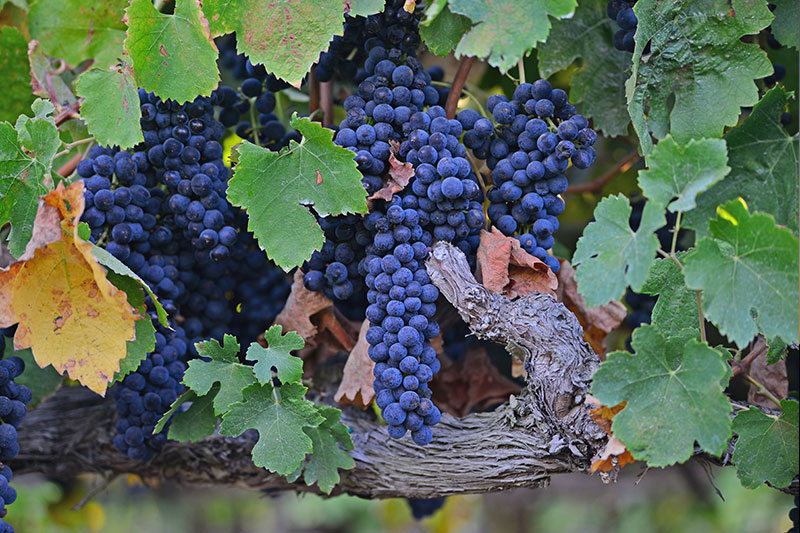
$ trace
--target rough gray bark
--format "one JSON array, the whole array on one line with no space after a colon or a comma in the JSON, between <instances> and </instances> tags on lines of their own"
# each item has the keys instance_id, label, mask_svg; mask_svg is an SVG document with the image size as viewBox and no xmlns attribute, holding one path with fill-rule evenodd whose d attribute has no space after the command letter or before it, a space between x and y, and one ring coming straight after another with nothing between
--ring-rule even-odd
<instances>
[{"instance_id":1,"label":"rough gray bark","mask_svg":"<svg viewBox=\"0 0 800 533\"><path fill-rule=\"evenodd\" d=\"M434 441L424 448L414 445L410 439L392 440L371 412L345 407L342 419L353 431L355 470L342 473L342 481L333 493L347 493L367 497L433 497L545 486L553 474L588 471L593 455L606 439L602 431L591 421L582 403L598 358L583 340L583 332L576 318L551 296L537 294L512 301L489 292L474 280L462 252L448 244L436 244L427 266L434 283L467 321L477 335L505 345L512 354L525 361L529 385L518 398L492 412L471 414L459 419L445 414L436 429ZM19 432L21 453L13 462L14 470L66 477L89 471L110 475L132 472L147 478L162 479L189 485L223 485L276 490L313 491L301 482L294 484L253 465L249 453L254 441L249 434L236 438L213 436L190 444L169 443L160 454L147 464L127 459L113 448L115 413L113 403L83 389L71 388L62 390L28 415Z\"/></svg>"}]
</instances>

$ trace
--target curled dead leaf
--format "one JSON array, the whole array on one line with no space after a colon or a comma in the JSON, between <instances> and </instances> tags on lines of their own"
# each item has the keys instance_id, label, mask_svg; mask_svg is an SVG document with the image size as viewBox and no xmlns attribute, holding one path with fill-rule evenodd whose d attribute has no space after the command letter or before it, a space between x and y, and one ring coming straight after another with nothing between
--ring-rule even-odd
<instances>
[{"instance_id":1,"label":"curled dead leaf","mask_svg":"<svg viewBox=\"0 0 800 533\"><path fill-rule=\"evenodd\" d=\"M368 200L382 199L388 201L392 199L393 195L403 190L407 185L415 173L413 165L411 163L399 161L395 156L396 148L396 143L394 143L389 156L389 168L388 172L389 178L385 185L368 198Z\"/></svg>"},{"instance_id":2,"label":"curled dead leaf","mask_svg":"<svg viewBox=\"0 0 800 533\"><path fill-rule=\"evenodd\" d=\"M334 399L342 405L353 405L365 409L369 406L375 396L373 385L373 371L375 363L370 358L368 354L368 343L366 339L366 333L369 328L369 321L365 320L362 324L358 338L345 364L342 380L336 393Z\"/></svg>"},{"instance_id":3,"label":"curled dead leaf","mask_svg":"<svg viewBox=\"0 0 800 533\"><path fill-rule=\"evenodd\" d=\"M554 295L558 284L557 278L546 264L524 251L517 239L503 235L498 229L492 227L492 232L482 231L479 248L477 252L478 270L480 280L487 289L513 299L514 298L538 292Z\"/></svg>"},{"instance_id":4,"label":"curled dead leaf","mask_svg":"<svg viewBox=\"0 0 800 533\"><path fill-rule=\"evenodd\" d=\"M565 305L569 310L575 314L584 330L584 338L602 360L606 353L605 340L607 335L621 324L627 313L625 306L620 301L612 301L607 304L596 307L588 307L583 296L579 293L575 279L575 270L568 261L562 260L558 276L559 285L556 294L557 299Z\"/></svg>"},{"instance_id":5,"label":"curled dead leaf","mask_svg":"<svg viewBox=\"0 0 800 533\"><path fill-rule=\"evenodd\" d=\"M620 440L613 436L612 425L614 416L626 406L626 401L614 406L605 406L596 398L588 394L585 401L588 406L597 406L589 411L590 416L597 425L607 433L610 437L605 446L594 455L590 471L593 473L597 471L608 472L615 468L619 468L636 461Z\"/></svg>"}]
</instances>

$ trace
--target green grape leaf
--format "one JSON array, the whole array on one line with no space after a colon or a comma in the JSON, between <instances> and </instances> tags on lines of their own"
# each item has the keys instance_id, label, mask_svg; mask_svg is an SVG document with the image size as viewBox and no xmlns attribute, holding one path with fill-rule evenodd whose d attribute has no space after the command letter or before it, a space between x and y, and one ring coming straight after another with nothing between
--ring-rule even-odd
<instances>
[{"instance_id":1,"label":"green grape leaf","mask_svg":"<svg viewBox=\"0 0 800 533\"><path fill-rule=\"evenodd\" d=\"M758 100L758 90L754 81L772 73L772 65L758 45L740 42L740 36L757 33L771 22L772 16L765 2L704 0L640 0L634 8L638 18L632 74L626 85L629 112L646 156L653 150L650 132L659 140L671 132L678 143L685 144L692 138L713 138L721 136L724 126L733 126L737 123L741 107L754 105ZM650 54L643 60L643 51L649 42ZM714 110L709 113L709 102L713 102Z\"/></svg>"},{"instance_id":2,"label":"green grape leaf","mask_svg":"<svg viewBox=\"0 0 800 533\"><path fill-rule=\"evenodd\" d=\"M51 364L43 368L38 365L33 357L32 350L28 348L20 350L15 350L13 346L13 339L6 337L5 349L5 353L0 354L4 359L13 356L19 357L25 363L25 371L14 380L19 385L25 385L32 391L32 398L27 406L30 410L35 407L58 390L63 382L63 378L55 369Z\"/></svg>"},{"instance_id":3,"label":"green grape leaf","mask_svg":"<svg viewBox=\"0 0 800 533\"><path fill-rule=\"evenodd\" d=\"M684 274L688 287L703 291L702 303L705 316L717 326L721 332L740 347L746 346L759 330L768 338L778 336L790 342L797 342L800 325L798 318L798 294L800 283L799 242L790 230L776 225L772 215L756 213L751 215L743 202L735 200L718 207L718 217L708 224L713 238L705 238L697 242L696 249L686 254ZM758 328L752 312L758 315Z\"/></svg>"},{"instance_id":4,"label":"green grape leaf","mask_svg":"<svg viewBox=\"0 0 800 533\"><path fill-rule=\"evenodd\" d=\"M770 0L770 3L775 5L774 19L771 25L771 30L773 35L782 45L798 49L799 40L798 21L800 18L800 4L795 0Z\"/></svg>"},{"instance_id":5,"label":"green grape leaf","mask_svg":"<svg viewBox=\"0 0 800 533\"><path fill-rule=\"evenodd\" d=\"M209 435L213 434L217 427L218 418L214 411L213 402L219 386L215 384L209 393L193 400L187 410L178 412L173 416L168 435L170 439L182 442L195 442Z\"/></svg>"},{"instance_id":6,"label":"green grape leaf","mask_svg":"<svg viewBox=\"0 0 800 533\"><path fill-rule=\"evenodd\" d=\"M53 109L52 104L43 100L36 100L31 107L35 116L31 118L20 114L14 127L6 122L0 123L0 226L10 221L11 225L8 248L14 257L18 257L23 253L32 234L33 224L38 207L38 197L48 192L48 184L54 156L61 143L53 118L49 115Z\"/></svg>"},{"instance_id":7,"label":"green grape leaf","mask_svg":"<svg viewBox=\"0 0 800 533\"><path fill-rule=\"evenodd\" d=\"M154 434L161 432L169 421L171 417L175 414L184 403L195 401L199 396L192 390L187 390L174 401L170 407L156 424L153 431ZM218 392L218 385L215 384L207 395L212 397Z\"/></svg>"},{"instance_id":8,"label":"green grape leaf","mask_svg":"<svg viewBox=\"0 0 800 533\"><path fill-rule=\"evenodd\" d=\"M256 382L252 367L240 364L237 359L240 347L235 337L225 334L222 346L215 338L195 344L199 356L211 358L210 362L197 359L190 361L182 382L200 396L207 394L214 383L219 383L220 387L219 393L214 397L214 407L216 414L220 415L228 411L234 403L242 401L243 389Z\"/></svg>"},{"instance_id":9,"label":"green grape leaf","mask_svg":"<svg viewBox=\"0 0 800 533\"><path fill-rule=\"evenodd\" d=\"M699 319L696 293L686 287L682 271L672 259L657 259L651 268L647 279L641 290L642 294L659 295L651 315L652 324L659 329L664 336L669 337L675 335L684 330L693 328L699 338ZM686 252L678 252L676 257L682 262Z\"/></svg>"},{"instance_id":10,"label":"green grape leaf","mask_svg":"<svg viewBox=\"0 0 800 533\"><path fill-rule=\"evenodd\" d=\"M773 214L777 223L788 227L798 234L798 207L800 200L798 181L798 138L789 136L780 123L780 117L790 96L779 85L765 95L741 125L729 131L724 137L728 147L729 164L732 169L727 177L697 197L697 208L686 214L686 225L697 232L699 236L708 236L708 220L714 217L716 208L727 201L742 197L753 211L758 211Z\"/></svg>"},{"instance_id":11,"label":"green grape leaf","mask_svg":"<svg viewBox=\"0 0 800 533\"><path fill-rule=\"evenodd\" d=\"M21 9L27 11L29 8L28 4L26 0L0 0L0 9L1 11L6 4L6 2L16 6Z\"/></svg>"},{"instance_id":12,"label":"green grape leaf","mask_svg":"<svg viewBox=\"0 0 800 533\"><path fill-rule=\"evenodd\" d=\"M462 15L452 13L443 0L438 4L443 7L435 15L431 15L431 9L429 9L427 19L419 25L420 36L432 53L441 56L446 56L455 49L464 34L472 25L470 19Z\"/></svg>"},{"instance_id":13,"label":"green grape leaf","mask_svg":"<svg viewBox=\"0 0 800 533\"><path fill-rule=\"evenodd\" d=\"M354 446L347 427L339 421L341 415L341 411L333 407L317 405L318 412L324 417L324 421L319 427L307 427L303 430L312 440L313 453L309 457L303 473L305 483L310 486L315 483L324 493L329 494L333 488L340 480L338 469L348 470L355 467L355 461L346 450L352 450Z\"/></svg>"},{"instance_id":14,"label":"green grape leaf","mask_svg":"<svg viewBox=\"0 0 800 533\"><path fill-rule=\"evenodd\" d=\"M140 124L141 115L137 87L129 66L125 66L104 70L94 69L86 72L77 79L76 92L84 100L81 105L81 116L85 121L91 134L100 145L109 146L117 145L121 148L130 148L144 140Z\"/></svg>"},{"instance_id":15,"label":"green grape leaf","mask_svg":"<svg viewBox=\"0 0 800 533\"><path fill-rule=\"evenodd\" d=\"M616 49L613 45L612 39L619 26L606 15L606 0L590 0L579 5L573 18L555 21L546 42L537 47L540 76L547 77L570 66L580 58L579 68L574 72L570 88L570 100L572 104L583 103L583 114L594 119L594 127L601 130L610 137L626 134L631 119L626 110L625 82L630 64L630 54Z\"/></svg>"},{"instance_id":16,"label":"green grape leaf","mask_svg":"<svg viewBox=\"0 0 800 533\"><path fill-rule=\"evenodd\" d=\"M788 344L779 337L776 337L768 341L767 364L771 365L785 358L787 352Z\"/></svg>"},{"instance_id":17,"label":"green grape leaf","mask_svg":"<svg viewBox=\"0 0 800 533\"><path fill-rule=\"evenodd\" d=\"M385 4L385 0L350 0L345 3L345 14L355 17L356 16L361 16L365 17L382 11Z\"/></svg>"},{"instance_id":18,"label":"green grape leaf","mask_svg":"<svg viewBox=\"0 0 800 533\"><path fill-rule=\"evenodd\" d=\"M303 361L298 357L291 355L291 351L303 348L304 342L301 336L294 331L290 331L282 336L282 325L273 325L265 334L265 339L269 347L265 348L255 342L251 344L247 351L246 359L250 361L256 361L253 370L258 381L264 384L269 383L272 377L272 368L276 367L278 379L283 383L298 382L302 379Z\"/></svg>"},{"instance_id":19,"label":"green grape leaf","mask_svg":"<svg viewBox=\"0 0 800 533\"><path fill-rule=\"evenodd\" d=\"M274 262L286 270L301 264L323 245L324 236L308 206L312 206L317 214L324 216L331 214L362 213L367 211L366 192L361 183L361 174L358 170L351 152L332 143L333 132L306 118L298 119L295 112L290 124L304 136L301 142L290 141L290 146L276 153L246 141L238 147L239 160L228 188L228 201L247 210L249 218L248 229L254 233L260 245Z\"/></svg>"},{"instance_id":20,"label":"green grape leaf","mask_svg":"<svg viewBox=\"0 0 800 533\"><path fill-rule=\"evenodd\" d=\"M29 44L28 55L31 78L30 83L33 87L34 94L43 98L52 99L52 103L58 107L59 111L69 106L74 106L78 101L62 75L55 75L51 73L59 68L58 62L43 52L38 41L33 41Z\"/></svg>"},{"instance_id":21,"label":"green grape leaf","mask_svg":"<svg viewBox=\"0 0 800 533\"><path fill-rule=\"evenodd\" d=\"M131 289L122 287L129 287L131 283L143 289L150 297L153 304L156 309L158 319L160 324L165 327L169 327L167 318L167 314L157 297L147 283L143 280L126 265L119 260L104 249L95 245L92 250L92 254L98 262L109 270L107 277L114 285L123 289L129 296L131 293ZM79 235L81 232L81 228L79 228ZM84 240L89 240L83 236ZM125 279L129 280L126 284Z\"/></svg>"},{"instance_id":22,"label":"green grape leaf","mask_svg":"<svg viewBox=\"0 0 800 533\"><path fill-rule=\"evenodd\" d=\"M781 401L782 413L778 416L767 415L755 406L738 412L733 422L733 430L738 436L732 460L736 467L737 475L744 487L754 489L766 481L778 489L789 485L798 471L800 452L798 445L798 432L800 428L800 420L797 401L785 399Z\"/></svg>"},{"instance_id":23,"label":"green grape leaf","mask_svg":"<svg viewBox=\"0 0 800 533\"><path fill-rule=\"evenodd\" d=\"M629 225L631 207L627 198L621 195L605 197L596 207L594 213L595 221L589 223L577 244L573 258L579 290L590 307L602 305L612 300L621 298L627 286L638 292L646 280L659 244L655 232L666 223L663 207L652 201L646 203L638 230L634 232Z\"/></svg>"},{"instance_id":24,"label":"green grape leaf","mask_svg":"<svg viewBox=\"0 0 800 533\"><path fill-rule=\"evenodd\" d=\"M704 191L725 177L731 169L727 165L727 153L725 141L720 139L710 139L692 140L684 146L679 146L670 135L659 142L647 158L648 168L639 172L638 183L646 197L667 206L670 211L679 212L692 210L696 205L695 200L698 194Z\"/></svg>"},{"instance_id":25,"label":"green grape leaf","mask_svg":"<svg viewBox=\"0 0 800 533\"><path fill-rule=\"evenodd\" d=\"M207 0L202 4L212 32L216 36L235 31L237 35L237 51L248 56L253 63L263 64L267 71L295 86L299 87L310 68L318 59L320 52L325 51L334 35L342 35L344 18L343 1L277 0L269 2L258 0L242 0L235 2L228 0Z\"/></svg>"},{"instance_id":26,"label":"green grape leaf","mask_svg":"<svg viewBox=\"0 0 800 533\"><path fill-rule=\"evenodd\" d=\"M34 0L31 4L29 15L31 37L39 41L45 53L51 56L65 59L70 65L77 65L90 58L95 60L95 66L103 69L116 63L122 55L122 44L125 37L124 11L128 3L127 0L110 0L88 3L82 0Z\"/></svg>"},{"instance_id":27,"label":"green grape leaf","mask_svg":"<svg viewBox=\"0 0 800 533\"><path fill-rule=\"evenodd\" d=\"M551 25L549 17L560 18L569 18L573 13L577 4L576 0L448 0L448 7L453 13L466 16L476 25L464 35L456 49L456 56L476 56L487 59L490 64L505 72L513 66L540 42L547 40Z\"/></svg>"},{"instance_id":28,"label":"green grape leaf","mask_svg":"<svg viewBox=\"0 0 800 533\"><path fill-rule=\"evenodd\" d=\"M223 417L220 433L227 436L238 436L248 429L257 429L260 437L252 450L252 458L255 465L283 475L290 474L299 468L308 453L313 451L312 439L304 432L305 428L319 426L324 420L313 403L304 398L307 389L301 385L290 383L276 389L270 384L255 383L243 391L244 401L231 405L230 409Z\"/></svg>"},{"instance_id":29,"label":"green grape leaf","mask_svg":"<svg viewBox=\"0 0 800 533\"><path fill-rule=\"evenodd\" d=\"M216 63L217 49L209 32L208 23L203 15L199 0L177 0L174 15L165 15L158 12L150 0L132 0L124 15L129 28L124 43L125 52L131 57L133 70L138 86L153 92L163 99L173 99L180 103L192 100L199 95L208 96L217 86L220 78Z\"/></svg>"},{"instance_id":30,"label":"green grape leaf","mask_svg":"<svg viewBox=\"0 0 800 533\"><path fill-rule=\"evenodd\" d=\"M0 78L0 94L2 94L2 105L0 105L0 121L14 121L19 115L28 111L35 97L32 92L30 83L31 79L27 53L28 47L27 41L20 31L13 27L7 26L0 28L0 70L3 74Z\"/></svg>"},{"instance_id":31,"label":"green grape leaf","mask_svg":"<svg viewBox=\"0 0 800 533\"><path fill-rule=\"evenodd\" d=\"M650 467L663 467L687 460L693 453L695 440L708 453L719 455L725 450L731 434L731 404L723 393L722 381L729 369L721 352L694 338L695 331L687 330L678 335L666 337L653 325L645 325L634 330L632 344L636 354L619 351L611 353L593 375L592 394L606 405L615 405L624 401L628 403L614 418L612 429L614 436L621 440L635 458L646 461Z\"/></svg>"}]
</instances>

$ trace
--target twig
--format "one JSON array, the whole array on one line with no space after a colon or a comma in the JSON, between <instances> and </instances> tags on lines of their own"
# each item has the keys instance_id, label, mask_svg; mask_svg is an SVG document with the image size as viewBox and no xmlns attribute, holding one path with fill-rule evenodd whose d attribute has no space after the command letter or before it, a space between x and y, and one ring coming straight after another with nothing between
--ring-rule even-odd
<instances>
[{"instance_id":1,"label":"twig","mask_svg":"<svg viewBox=\"0 0 800 533\"><path fill-rule=\"evenodd\" d=\"M79 152L72 157L57 170L57 174L64 178L72 174L83 157Z\"/></svg>"},{"instance_id":2,"label":"twig","mask_svg":"<svg viewBox=\"0 0 800 533\"><path fill-rule=\"evenodd\" d=\"M751 384L757 388L757 394L761 395L773 402L776 406L780 407L780 400L774 395L763 385L753 378L748 374L744 374L745 379Z\"/></svg>"},{"instance_id":3,"label":"twig","mask_svg":"<svg viewBox=\"0 0 800 533\"><path fill-rule=\"evenodd\" d=\"M598 178L588 183L581 184L570 186L566 189L566 194L575 194L585 192L589 192L600 191L608 182L619 174L628 170L632 164L636 162L640 157L639 152L635 150L631 152L605 173Z\"/></svg>"},{"instance_id":4,"label":"twig","mask_svg":"<svg viewBox=\"0 0 800 533\"><path fill-rule=\"evenodd\" d=\"M753 361L758 357L767 353L768 349L768 346L763 336L759 335L754 345L745 358L738 362L732 362L733 369L732 372L734 377L741 375L746 373Z\"/></svg>"},{"instance_id":5,"label":"twig","mask_svg":"<svg viewBox=\"0 0 800 533\"><path fill-rule=\"evenodd\" d=\"M251 102L249 109L251 121L251 125L252 131L254 138L255 144L260 146L258 134L258 126L259 124L255 113L255 109L254 102Z\"/></svg>"},{"instance_id":6,"label":"twig","mask_svg":"<svg viewBox=\"0 0 800 533\"><path fill-rule=\"evenodd\" d=\"M102 481L88 491L80 501L76 505L72 507L71 511L78 511L92 499L107 488L112 481L116 479L119 474L117 473L112 473L109 477L104 477Z\"/></svg>"},{"instance_id":7,"label":"twig","mask_svg":"<svg viewBox=\"0 0 800 533\"><path fill-rule=\"evenodd\" d=\"M320 82L320 104L323 111L323 118L322 122L325 127L330 126L333 122L334 118L333 109L334 104L333 93L333 82Z\"/></svg>"},{"instance_id":8,"label":"twig","mask_svg":"<svg viewBox=\"0 0 800 533\"><path fill-rule=\"evenodd\" d=\"M522 84L526 83L526 79L523 61L523 60L522 56L518 61L518 72L520 84Z\"/></svg>"},{"instance_id":9,"label":"twig","mask_svg":"<svg viewBox=\"0 0 800 533\"><path fill-rule=\"evenodd\" d=\"M59 115L55 117L55 123L56 127L58 127L67 121L78 116L78 112L81 105L77 102L67 107L59 113Z\"/></svg>"},{"instance_id":10,"label":"twig","mask_svg":"<svg viewBox=\"0 0 800 533\"><path fill-rule=\"evenodd\" d=\"M681 218L682 212L678 211L675 224L673 230L673 238L672 240L670 254L673 255L675 254L677 242L678 235L680 228Z\"/></svg>"},{"instance_id":11,"label":"twig","mask_svg":"<svg viewBox=\"0 0 800 533\"><path fill-rule=\"evenodd\" d=\"M463 87L469 74L470 70L476 59L476 56L467 56L462 59L452 85L446 104L446 116L451 119L454 118L456 109L460 98Z\"/></svg>"},{"instance_id":12,"label":"twig","mask_svg":"<svg viewBox=\"0 0 800 533\"><path fill-rule=\"evenodd\" d=\"M320 84L319 80L315 77L315 67L312 67L309 76L310 76L309 83L309 114L312 114L320 108Z\"/></svg>"}]
</instances>

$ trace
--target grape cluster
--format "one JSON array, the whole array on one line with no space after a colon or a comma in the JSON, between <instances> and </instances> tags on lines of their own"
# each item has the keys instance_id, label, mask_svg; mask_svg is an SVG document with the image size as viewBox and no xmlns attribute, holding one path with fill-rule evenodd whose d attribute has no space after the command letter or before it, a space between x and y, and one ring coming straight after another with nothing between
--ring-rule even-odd
<instances>
[{"instance_id":1,"label":"grape cluster","mask_svg":"<svg viewBox=\"0 0 800 533\"><path fill-rule=\"evenodd\" d=\"M365 218L364 226L374 234L373 243L362 266L368 291L367 297L369 303L365 315L371 324L366 334L369 356L376 364L374 368L376 403L380 408L390 436L400 438L409 430L415 443L425 445L432 440L431 426L440 421L441 413L430 399L431 391L428 384L441 366L429 341L440 333L434 318L438 290L432 283L423 265L433 237L420 226L419 210L402 207L402 201L397 196L385 206L385 214L377 210Z\"/></svg>"},{"instance_id":2,"label":"grape cluster","mask_svg":"<svg viewBox=\"0 0 800 533\"><path fill-rule=\"evenodd\" d=\"M610 0L607 5L607 13L608 17L615 21L620 28L613 37L613 43L615 48L621 51L633 52L635 47L634 38L638 23L638 20L633 10L636 0Z\"/></svg>"},{"instance_id":3,"label":"grape cluster","mask_svg":"<svg viewBox=\"0 0 800 533\"><path fill-rule=\"evenodd\" d=\"M396 49L403 54L414 56L421 41L418 28L425 7L422 2L416 4L413 14L404 9L405 0L387 0L382 11L364 18L346 16L343 35L334 37L327 51L321 54L314 72L317 79L323 82L331 81L336 73L344 80L354 79L358 84L366 75L363 70L358 71L358 65L363 64L367 70L372 66L364 54L363 42L378 42Z\"/></svg>"},{"instance_id":4,"label":"grape cluster","mask_svg":"<svg viewBox=\"0 0 800 533\"><path fill-rule=\"evenodd\" d=\"M153 433L154 427L182 391L181 381L186 368L184 361L188 352L188 343L182 328L173 324L171 330L163 328L154 317L153 322L157 328L155 349L142 362L136 370L125 376L120 386L113 387L112 393L116 403L119 419L116 425L117 434L113 441L116 448L130 458L136 460L149 460L166 442L166 432Z\"/></svg>"},{"instance_id":5,"label":"grape cluster","mask_svg":"<svg viewBox=\"0 0 800 533\"><path fill-rule=\"evenodd\" d=\"M314 252L309 260L303 265L304 275L303 284L308 290L324 292L329 298L341 301L354 300L354 304L364 297L364 285L363 278L359 273L359 264L365 259L366 247L372 242L372 236L364 227L361 218L355 215L321 217L318 221L324 232L326 239L321 249Z\"/></svg>"},{"instance_id":6,"label":"grape cluster","mask_svg":"<svg viewBox=\"0 0 800 533\"><path fill-rule=\"evenodd\" d=\"M16 490L8 484L12 480L13 474L9 466L5 463L17 456L20 450L17 439L17 428L28 412L26 406L31 400L32 396L31 390L26 386L17 384L14 380L21 375L25 367L24 362L19 357L13 356L6 359L0 360L0 527L0 533L7 532L13 533L14 529L2 519L8 514L6 506L14 503L17 497ZM7 328L0 331L0 356L5 351L6 336L13 338L16 328Z\"/></svg>"},{"instance_id":7,"label":"grape cluster","mask_svg":"<svg viewBox=\"0 0 800 533\"><path fill-rule=\"evenodd\" d=\"M487 102L487 108L497 125L472 110L460 111L458 119L464 129L464 144L473 150L475 156L486 161L491 173L492 186L486 194L490 203L487 213L490 220L503 234L516 236L524 250L543 261L557 274L560 265L556 258L546 253L554 244L553 234L560 227L556 217L564 211L565 204L560 195L567 189L568 183L564 173L571 163L577 168L586 169L594 162L595 156L593 145L597 136L585 117L576 113L576 109L568 101L567 93L560 89L553 89L548 80L540 79L533 83L523 83L516 88L511 101L503 95L492 95Z\"/></svg>"}]
</instances>

